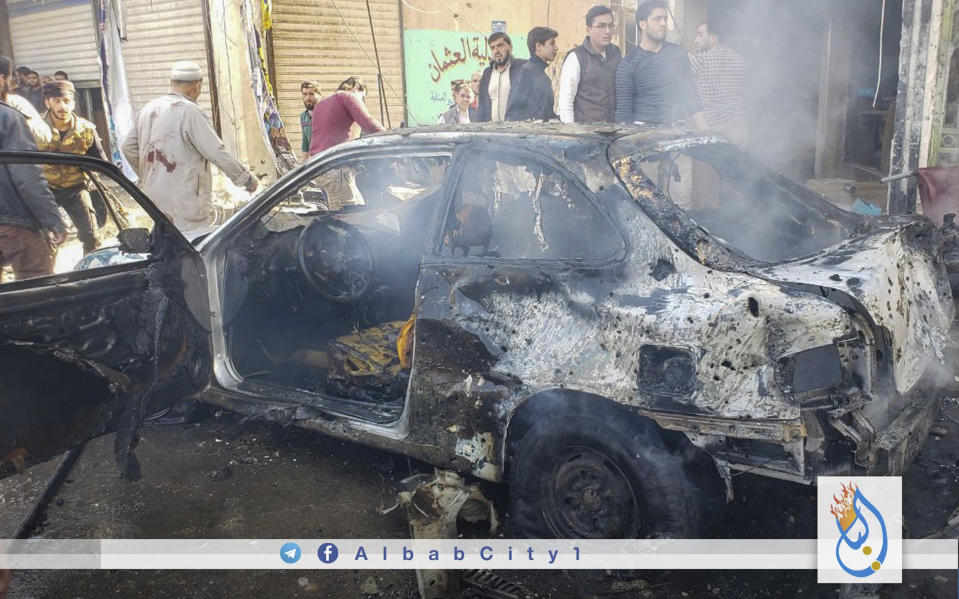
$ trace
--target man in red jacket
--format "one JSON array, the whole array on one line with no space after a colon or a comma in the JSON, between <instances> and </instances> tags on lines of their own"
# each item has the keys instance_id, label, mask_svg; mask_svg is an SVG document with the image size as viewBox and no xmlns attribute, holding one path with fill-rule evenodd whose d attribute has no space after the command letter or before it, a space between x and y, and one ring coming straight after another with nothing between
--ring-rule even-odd
<instances>
[{"instance_id":1,"label":"man in red jacket","mask_svg":"<svg viewBox=\"0 0 959 599\"><path fill-rule=\"evenodd\" d=\"M368 112L364 103L366 89L359 77L350 77L341 83L336 93L316 103L313 110L311 142L309 152L311 156L349 139L350 129L355 122L366 133L377 133L385 130Z\"/></svg>"}]
</instances>

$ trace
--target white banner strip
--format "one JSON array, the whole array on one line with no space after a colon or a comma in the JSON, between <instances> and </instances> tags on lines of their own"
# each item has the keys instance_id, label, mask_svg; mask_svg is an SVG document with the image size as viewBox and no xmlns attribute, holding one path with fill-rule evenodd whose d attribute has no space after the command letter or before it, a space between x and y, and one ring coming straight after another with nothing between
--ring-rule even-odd
<instances>
[{"instance_id":1,"label":"white banner strip","mask_svg":"<svg viewBox=\"0 0 959 599\"><path fill-rule=\"evenodd\" d=\"M340 539L255 539L239 540L105 539L101 540L0 540L0 568L27 569L239 569L481 569L506 570L510 569L765 570L812 570L816 568L816 539L722 539L602 540L543 540L509 539L482 540ZM959 570L959 540L904 540L904 568L920 570Z\"/></svg>"}]
</instances>

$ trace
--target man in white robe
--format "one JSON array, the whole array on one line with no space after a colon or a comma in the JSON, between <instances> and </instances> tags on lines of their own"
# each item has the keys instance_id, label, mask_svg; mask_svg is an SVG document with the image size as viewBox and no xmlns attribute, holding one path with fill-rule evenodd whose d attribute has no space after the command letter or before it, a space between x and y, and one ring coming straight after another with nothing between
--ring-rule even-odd
<instances>
[{"instance_id":1,"label":"man in white robe","mask_svg":"<svg viewBox=\"0 0 959 599\"><path fill-rule=\"evenodd\" d=\"M121 145L122 152L140 178L140 187L182 232L209 226L211 221L212 203L212 177L209 164L213 163L234 183L250 192L257 189L257 180L251 172L226 150L223 143L196 102L202 88L203 72L195 62L184 61L174 64L171 73L171 93L151 101L139 113L135 127Z\"/></svg>"}]
</instances>

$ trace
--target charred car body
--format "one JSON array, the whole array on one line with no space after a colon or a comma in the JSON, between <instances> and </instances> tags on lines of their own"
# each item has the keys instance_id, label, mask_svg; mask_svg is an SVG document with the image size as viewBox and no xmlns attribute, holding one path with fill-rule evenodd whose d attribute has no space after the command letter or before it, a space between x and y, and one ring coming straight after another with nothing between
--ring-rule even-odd
<instances>
[{"instance_id":1,"label":"charred car body","mask_svg":"<svg viewBox=\"0 0 959 599\"><path fill-rule=\"evenodd\" d=\"M253 416L315 429L495 481L509 481L514 516L531 535L606 537L692 533L696 493L683 456L708 454L731 494L731 472L738 469L808 484L824 474L900 474L918 450L932 422L953 306L938 233L930 221L914 216L867 218L843 212L808 190L774 173L719 137L681 131L512 124L441 128L376 136L341 146L293 172L193 248L140 196L155 221L147 259L0 287L0 326L7 358L3 376L20 386L3 398L0 457L22 466L91 434L119 426L118 456L125 465L142 415L186 394ZM56 363L86 385L83 393L39 387L28 375ZM112 168L81 158L68 159L121 179ZM1 161L39 160L12 153Z\"/></svg>"}]
</instances>

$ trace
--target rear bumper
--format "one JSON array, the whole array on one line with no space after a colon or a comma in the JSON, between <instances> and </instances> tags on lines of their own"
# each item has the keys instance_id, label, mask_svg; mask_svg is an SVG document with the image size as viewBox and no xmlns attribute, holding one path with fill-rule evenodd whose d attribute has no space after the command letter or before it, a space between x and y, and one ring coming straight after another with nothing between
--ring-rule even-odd
<instances>
[{"instance_id":1,"label":"rear bumper","mask_svg":"<svg viewBox=\"0 0 959 599\"><path fill-rule=\"evenodd\" d=\"M895 476L902 475L918 453L924 443L935 420L940 394L932 392L928 395L917 396L884 431L878 434L871 445L867 469L867 475L876 475Z\"/></svg>"}]
</instances>

